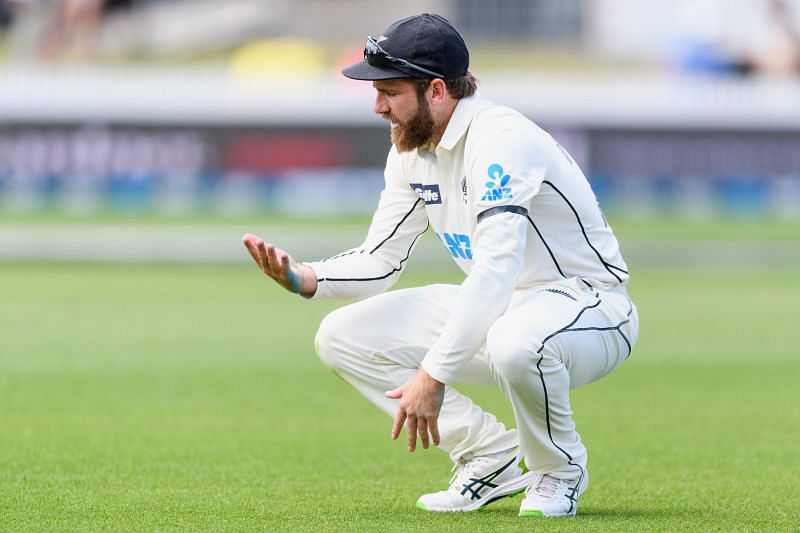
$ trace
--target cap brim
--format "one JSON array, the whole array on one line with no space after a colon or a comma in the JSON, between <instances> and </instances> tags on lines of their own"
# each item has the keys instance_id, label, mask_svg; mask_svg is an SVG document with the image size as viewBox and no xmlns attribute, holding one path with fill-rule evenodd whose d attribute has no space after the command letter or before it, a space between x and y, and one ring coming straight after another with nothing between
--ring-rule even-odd
<instances>
[{"instance_id":1,"label":"cap brim","mask_svg":"<svg viewBox=\"0 0 800 533\"><path fill-rule=\"evenodd\" d=\"M393 68L382 68L370 65L365 59L341 70L341 73L345 76L352 79L368 81L403 78L413 78L418 76Z\"/></svg>"}]
</instances>

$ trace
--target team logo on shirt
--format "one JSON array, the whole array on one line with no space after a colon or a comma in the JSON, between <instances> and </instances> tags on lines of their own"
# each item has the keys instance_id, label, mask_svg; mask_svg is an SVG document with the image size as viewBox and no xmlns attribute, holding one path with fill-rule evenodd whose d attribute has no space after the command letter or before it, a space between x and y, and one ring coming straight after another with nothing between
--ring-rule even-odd
<instances>
[{"instance_id":1,"label":"team logo on shirt","mask_svg":"<svg viewBox=\"0 0 800 533\"><path fill-rule=\"evenodd\" d=\"M472 260L471 244L469 236L464 234L450 233L443 232L439 238L448 248L452 256L457 259Z\"/></svg>"},{"instance_id":2,"label":"team logo on shirt","mask_svg":"<svg viewBox=\"0 0 800 533\"><path fill-rule=\"evenodd\" d=\"M485 183L486 187L486 191L481 198L481 201L489 202L493 202L512 198L512 190L507 185L510 180L510 175L504 173L503 167L499 164L493 163L488 168L487 172L490 179Z\"/></svg>"},{"instance_id":3,"label":"team logo on shirt","mask_svg":"<svg viewBox=\"0 0 800 533\"><path fill-rule=\"evenodd\" d=\"M416 183L409 183L410 186L425 203L426 205L435 204L442 204L439 186L437 184L427 185Z\"/></svg>"}]
</instances>

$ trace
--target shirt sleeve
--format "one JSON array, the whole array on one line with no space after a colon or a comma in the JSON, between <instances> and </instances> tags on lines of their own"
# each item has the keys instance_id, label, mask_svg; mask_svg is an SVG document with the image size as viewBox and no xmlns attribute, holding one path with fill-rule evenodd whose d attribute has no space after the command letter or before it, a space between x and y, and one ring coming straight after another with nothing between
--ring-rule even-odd
<instances>
[{"instance_id":1,"label":"shirt sleeve","mask_svg":"<svg viewBox=\"0 0 800 533\"><path fill-rule=\"evenodd\" d=\"M459 289L454 306L442 332L423 359L422 366L434 379L447 384L452 383L459 370L470 360L485 342L489 328L507 309L523 268L528 223L528 209L544 178L545 169L532 144L510 132L499 132L477 143L472 156L467 159L469 172L468 177L476 198L473 210L477 223L473 239L473 263L469 273Z\"/></svg>"},{"instance_id":2,"label":"shirt sleeve","mask_svg":"<svg viewBox=\"0 0 800 533\"><path fill-rule=\"evenodd\" d=\"M385 171L385 186L365 240L360 246L321 261L304 263L313 269L317 276L318 287L312 299L328 298L359 299L377 294L387 289L398 279L418 240L427 229L428 221L423 201L409 185L404 176L399 155L393 147L390 151Z\"/></svg>"},{"instance_id":3,"label":"shirt sleeve","mask_svg":"<svg viewBox=\"0 0 800 533\"><path fill-rule=\"evenodd\" d=\"M431 377L443 383L451 383L460 369L471 359L484 343L490 326L504 313L507 308L521 272L527 231L527 220L515 213L503 212L482 221L475 230L476 241L473 250L474 263L470 272L460 287L451 313L441 334L423 359L422 366Z\"/></svg>"},{"instance_id":4,"label":"shirt sleeve","mask_svg":"<svg viewBox=\"0 0 800 533\"><path fill-rule=\"evenodd\" d=\"M512 205L527 210L533 197L538 193L544 179L546 155L541 150L539 142L524 133L511 130L501 130L487 135L477 140L466 161L475 200L473 204L473 214L478 217L488 210L503 211Z\"/></svg>"}]
</instances>

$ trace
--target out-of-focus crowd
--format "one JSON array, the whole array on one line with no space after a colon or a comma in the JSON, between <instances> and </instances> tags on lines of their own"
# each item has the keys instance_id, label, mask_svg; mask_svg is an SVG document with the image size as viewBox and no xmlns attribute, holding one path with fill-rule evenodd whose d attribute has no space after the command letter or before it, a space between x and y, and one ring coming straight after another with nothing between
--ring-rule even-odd
<instances>
[{"instance_id":1,"label":"out-of-focus crowd","mask_svg":"<svg viewBox=\"0 0 800 533\"><path fill-rule=\"evenodd\" d=\"M436 10L455 20L467 37L506 46L509 53L523 54L532 47L562 46L601 62L616 54L650 63L676 65L683 71L736 75L800 73L800 0L588 0L503 0L502 7L493 2L428 0L406 0L408 6L392 5L394 11ZM225 54L262 39L274 39L273 47L286 51L301 38L310 46L326 47L325 41L341 48L355 46L352 35L378 32L387 8L374 9L374 3L367 0L327 2L309 0L0 0L0 61L40 64L118 59L129 60L197 56L208 52ZM563 32L543 32L543 28L564 28ZM653 52L643 59L644 49Z\"/></svg>"},{"instance_id":2,"label":"out-of-focus crowd","mask_svg":"<svg viewBox=\"0 0 800 533\"><path fill-rule=\"evenodd\" d=\"M135 2L143 0L1 0L0 5L0 25L7 37L8 56L13 59L33 60L47 62L63 59L85 60L95 56L99 29L103 18L130 9Z\"/></svg>"},{"instance_id":3,"label":"out-of-focus crowd","mask_svg":"<svg viewBox=\"0 0 800 533\"><path fill-rule=\"evenodd\" d=\"M703 0L689 4L683 14L681 39L676 43L675 53L685 70L724 74L750 75L755 74L781 74L800 73L800 3L796 0Z\"/></svg>"}]
</instances>

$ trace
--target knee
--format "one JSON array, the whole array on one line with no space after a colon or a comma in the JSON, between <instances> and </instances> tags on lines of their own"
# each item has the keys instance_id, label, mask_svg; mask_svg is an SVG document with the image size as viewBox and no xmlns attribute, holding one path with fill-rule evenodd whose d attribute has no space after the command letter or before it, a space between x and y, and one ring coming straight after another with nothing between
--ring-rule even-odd
<instances>
[{"instance_id":1,"label":"knee","mask_svg":"<svg viewBox=\"0 0 800 533\"><path fill-rule=\"evenodd\" d=\"M336 370L341 351L341 346L343 339L343 333L346 326L346 322L343 317L342 309L338 309L327 315L323 320L320 325L314 340L315 349L319 358L325 366L332 370Z\"/></svg>"},{"instance_id":2,"label":"knee","mask_svg":"<svg viewBox=\"0 0 800 533\"><path fill-rule=\"evenodd\" d=\"M500 322L491 327L487 336L486 349L491 365L496 373L506 381L511 382L519 380L526 380L531 372L535 371L537 362L541 357L537 351L541 346L540 341L529 332L521 331L517 328L510 327Z\"/></svg>"}]
</instances>

